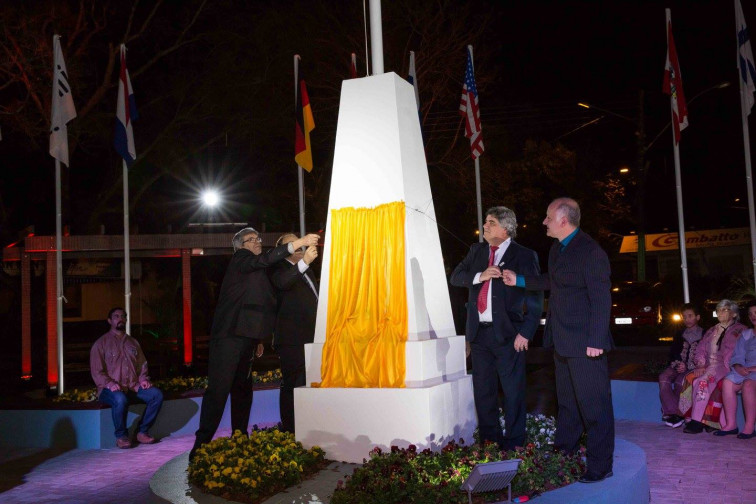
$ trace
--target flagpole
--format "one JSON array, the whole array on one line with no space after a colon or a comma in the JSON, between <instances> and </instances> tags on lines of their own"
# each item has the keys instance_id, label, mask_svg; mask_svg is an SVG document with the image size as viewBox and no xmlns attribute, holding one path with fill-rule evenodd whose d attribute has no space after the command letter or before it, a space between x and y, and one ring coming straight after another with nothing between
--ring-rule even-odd
<instances>
[{"instance_id":1,"label":"flagpole","mask_svg":"<svg viewBox=\"0 0 756 504\"><path fill-rule=\"evenodd\" d=\"M479 155L475 159L476 198L478 227L479 233L479 242L483 243L484 237L483 229L482 206L481 186L480 175L480 168ZM472 63L473 61L473 48L472 44L467 46L470 56ZM473 67L474 69L474 62Z\"/></svg>"},{"instance_id":2,"label":"flagpole","mask_svg":"<svg viewBox=\"0 0 756 504\"><path fill-rule=\"evenodd\" d=\"M122 159L123 181L123 187L124 229L123 233L124 239L124 267L125 289L125 304L124 308L127 315L126 328L126 333L131 335L130 324L131 315L130 308L131 289L130 268L130 247L129 204L128 177L128 167L126 161Z\"/></svg>"},{"instance_id":3,"label":"flagpole","mask_svg":"<svg viewBox=\"0 0 756 504\"><path fill-rule=\"evenodd\" d=\"M683 201L680 164L679 145L675 140L673 131L674 156L675 166L676 194L677 198L678 226L679 243L681 258L681 265L683 284L684 302L689 304L690 300L689 293L687 260L683 208Z\"/></svg>"},{"instance_id":4,"label":"flagpole","mask_svg":"<svg viewBox=\"0 0 756 504\"><path fill-rule=\"evenodd\" d=\"M62 227L61 182L61 173L60 160L55 159L56 195L56 284L57 295L56 298L57 303L56 310L57 344L58 378L58 396L64 394L64 379L63 338L63 322L62 318L63 306L62 254Z\"/></svg>"},{"instance_id":5,"label":"flagpole","mask_svg":"<svg viewBox=\"0 0 756 504\"><path fill-rule=\"evenodd\" d=\"M750 110L747 104L746 94L750 91L743 86L747 85L743 78L743 69L741 69L740 46L740 42L738 39L738 46L737 65L739 72L739 84L741 107L741 118L743 134L747 192L750 229L750 236L752 256L752 266L754 274L754 287L756 290L756 215L754 215L754 195L753 186L748 117ZM736 20L736 34L742 28L737 24L738 18L737 13L743 11L739 4L739 0L735 0ZM748 71L746 68L745 74L747 77Z\"/></svg>"},{"instance_id":6,"label":"flagpole","mask_svg":"<svg viewBox=\"0 0 756 504\"><path fill-rule=\"evenodd\" d=\"M303 188L304 184L303 170L301 165L297 164L298 170L298 185L299 213L300 236L305 236L305 217L304 194ZM298 62L300 58L299 54L294 54L294 99L295 115L297 112L298 81Z\"/></svg>"},{"instance_id":7,"label":"flagpole","mask_svg":"<svg viewBox=\"0 0 756 504\"><path fill-rule=\"evenodd\" d=\"M373 71L373 75L384 74L383 40L382 33L381 0L369 0L370 30L371 51Z\"/></svg>"}]
</instances>

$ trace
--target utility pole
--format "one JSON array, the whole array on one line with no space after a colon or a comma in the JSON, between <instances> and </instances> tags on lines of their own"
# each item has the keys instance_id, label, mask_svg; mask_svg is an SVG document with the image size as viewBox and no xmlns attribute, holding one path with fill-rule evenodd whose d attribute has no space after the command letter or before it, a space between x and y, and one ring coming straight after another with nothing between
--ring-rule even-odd
<instances>
[{"instance_id":1,"label":"utility pole","mask_svg":"<svg viewBox=\"0 0 756 504\"><path fill-rule=\"evenodd\" d=\"M646 152L647 150L645 134L644 95L644 89L639 89L639 104L637 128L637 155L638 183L636 196L637 224L637 237L638 241L637 248L637 281L646 281L645 240L645 189L647 174Z\"/></svg>"}]
</instances>

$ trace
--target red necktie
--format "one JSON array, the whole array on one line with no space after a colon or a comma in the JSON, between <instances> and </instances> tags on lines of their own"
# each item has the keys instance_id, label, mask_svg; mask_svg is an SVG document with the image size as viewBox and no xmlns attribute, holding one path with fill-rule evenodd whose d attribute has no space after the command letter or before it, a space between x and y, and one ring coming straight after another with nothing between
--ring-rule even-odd
<instances>
[{"instance_id":1,"label":"red necktie","mask_svg":"<svg viewBox=\"0 0 756 504\"><path fill-rule=\"evenodd\" d=\"M479 313L483 313L487 307L487 297L491 280L489 279L483 283L478 295L477 302L477 308ZM488 267L492 266L494 259L496 250L498 249L498 246L490 246L490 254L488 263Z\"/></svg>"}]
</instances>

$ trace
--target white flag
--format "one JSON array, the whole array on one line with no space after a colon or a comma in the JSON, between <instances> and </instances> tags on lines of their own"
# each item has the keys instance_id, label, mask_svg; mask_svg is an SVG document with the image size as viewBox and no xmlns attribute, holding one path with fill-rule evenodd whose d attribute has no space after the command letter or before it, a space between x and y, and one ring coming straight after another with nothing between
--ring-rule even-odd
<instances>
[{"instance_id":1,"label":"white flag","mask_svg":"<svg viewBox=\"0 0 756 504\"><path fill-rule=\"evenodd\" d=\"M756 87L754 83L756 79L756 70L747 27L741 5L739 0L735 0L736 30L736 35L738 43L738 67L742 84L741 89L745 96L745 106L746 114L749 115L754 103L754 94L756 91Z\"/></svg>"},{"instance_id":2,"label":"white flag","mask_svg":"<svg viewBox=\"0 0 756 504\"><path fill-rule=\"evenodd\" d=\"M50 138L49 151L50 155L68 166L69 160L67 129L67 123L76 117L76 112L68 80L67 72L61 49L58 35L54 35L53 43L54 49L54 63Z\"/></svg>"}]
</instances>

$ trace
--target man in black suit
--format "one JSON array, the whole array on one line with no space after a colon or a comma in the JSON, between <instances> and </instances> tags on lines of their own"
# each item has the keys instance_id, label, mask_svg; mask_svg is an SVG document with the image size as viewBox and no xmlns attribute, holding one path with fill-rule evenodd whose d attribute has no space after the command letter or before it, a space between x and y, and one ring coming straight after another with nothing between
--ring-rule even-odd
<instances>
[{"instance_id":1,"label":"man in black suit","mask_svg":"<svg viewBox=\"0 0 756 504\"><path fill-rule=\"evenodd\" d=\"M606 352L615 347L609 330L611 298L610 266L607 254L590 236L580 230L580 207L574 199L559 198L550 203L544 222L548 236L555 238L549 254L548 274L534 275L514 269L503 271L504 282L509 285L520 285L530 289L551 290L544 339L545 346L554 346L555 371L558 405L558 412L555 447L570 453L577 452L582 431L587 432L587 471L579 480L585 483L593 483L612 476L614 444L614 420Z\"/></svg>"},{"instance_id":2,"label":"man in black suit","mask_svg":"<svg viewBox=\"0 0 756 504\"><path fill-rule=\"evenodd\" d=\"M270 272L270 279L275 288L278 301L278 307L274 335L274 347L280 358L282 377L279 401L282 431L295 433L294 410L294 388L306 385L306 368L304 350L304 344L313 342L317 310L318 294L317 282L310 268L311 263L318 256L316 247L310 246L305 251L299 250L274 266ZM277 244L287 244L296 240L296 235L289 233L280 237Z\"/></svg>"},{"instance_id":3,"label":"man in black suit","mask_svg":"<svg viewBox=\"0 0 756 504\"><path fill-rule=\"evenodd\" d=\"M257 342L257 355L261 357L263 348L260 340L268 338L274 327L276 303L273 290L265 270L293 253L298 248L317 245L319 238L317 234L311 234L285 245L281 245L262 253L262 239L254 228L244 228L232 238L234 253L223 280L213 321L209 346L208 387L203 397L199 426L194 444L189 456L192 461L198 448L212 439L221 420L227 398L231 393L231 429L247 432L253 395L251 379L250 363L255 350L253 342Z\"/></svg>"},{"instance_id":4,"label":"man in black suit","mask_svg":"<svg viewBox=\"0 0 756 504\"><path fill-rule=\"evenodd\" d=\"M495 441L503 451L525 445L526 423L525 396L525 352L538 326L542 309L542 294L538 292L504 285L500 267L515 268L537 276L540 272L537 255L533 251L514 242L517 224L514 212L503 206L488 209L484 225L484 237L487 243L474 244L465 258L455 269L450 279L451 285L469 288L467 308L466 337L472 357L474 398L481 441ZM506 436L502 432L499 421L499 383L503 389Z\"/></svg>"}]
</instances>

